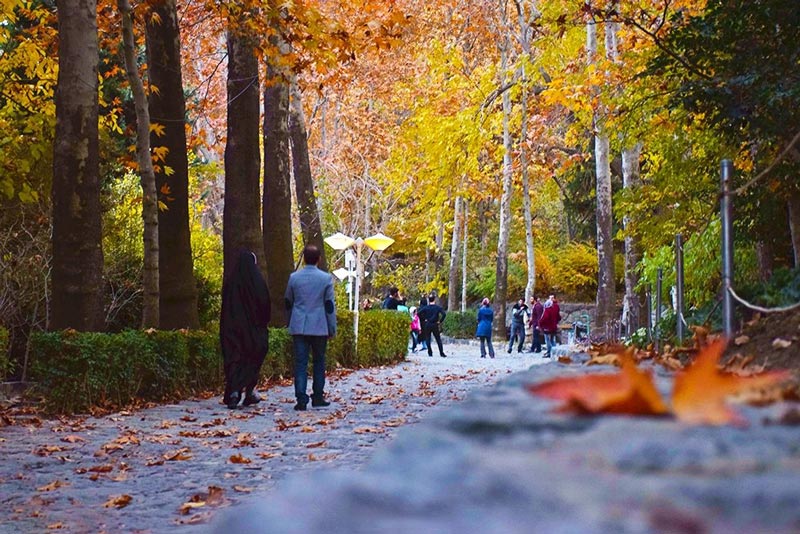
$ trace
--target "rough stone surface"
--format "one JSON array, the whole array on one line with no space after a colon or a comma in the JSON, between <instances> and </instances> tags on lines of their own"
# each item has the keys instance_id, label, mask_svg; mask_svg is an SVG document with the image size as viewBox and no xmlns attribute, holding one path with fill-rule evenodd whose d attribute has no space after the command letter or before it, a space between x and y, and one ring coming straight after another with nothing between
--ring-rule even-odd
<instances>
[{"instance_id":1,"label":"rough stone surface","mask_svg":"<svg viewBox=\"0 0 800 534\"><path fill-rule=\"evenodd\" d=\"M668 418L578 417L553 414L551 402L528 395L522 386L556 376L611 370L553 363L509 376L494 387L473 391L465 401L433 414L420 424L403 430L360 471L332 470L290 477L268 496L253 497L252 502L208 528L214 534L231 532L332 533L535 533L800 533L800 428L769 423L791 408L785 404L759 409L742 406L741 411L750 423L748 427L690 427ZM665 392L671 387L666 373L658 372L658 388Z\"/></svg>"},{"instance_id":2,"label":"rough stone surface","mask_svg":"<svg viewBox=\"0 0 800 534\"><path fill-rule=\"evenodd\" d=\"M497 359L479 359L479 349L473 345L445 346L449 358L428 357L422 353L410 354L407 362L394 366L329 376L327 391L332 407L295 413L292 384L288 383L262 392L264 400L256 406L229 411L216 398L192 401L100 417L41 420L33 418L0 429L0 533L70 532L75 533L141 533L196 532L205 530L202 524L230 505L236 509L242 501L262 501L276 483L300 471L313 476L331 466L351 472L363 466L377 448L389 442L400 426L408 426L462 400L468 391L494 383L511 372L523 370L543 359L530 354L505 354L498 344ZM130 504L120 509L108 502L120 494L131 496ZM302 501L313 506L318 497L305 490ZM221 497L207 498L210 486L221 488ZM185 507L186 514L178 512L183 505L194 501L195 508ZM235 463L230 457L240 455L245 463ZM424 507L423 493L413 498Z\"/></svg>"}]
</instances>

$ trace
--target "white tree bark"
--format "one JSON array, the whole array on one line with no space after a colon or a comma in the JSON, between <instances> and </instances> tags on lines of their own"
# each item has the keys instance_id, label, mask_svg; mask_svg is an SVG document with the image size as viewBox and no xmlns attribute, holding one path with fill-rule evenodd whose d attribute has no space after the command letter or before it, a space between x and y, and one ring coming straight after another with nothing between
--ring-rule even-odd
<instances>
[{"instance_id":1,"label":"white tree bark","mask_svg":"<svg viewBox=\"0 0 800 534\"><path fill-rule=\"evenodd\" d=\"M133 94L137 126L136 151L142 189L143 249L143 287L142 328L159 328L159 270L158 213L156 179L151 155L150 138L150 118L149 109L142 81L139 75L135 52L135 39L132 18L132 9L128 0L117 0L121 18L123 48L126 74Z\"/></svg>"},{"instance_id":2,"label":"white tree bark","mask_svg":"<svg viewBox=\"0 0 800 534\"><path fill-rule=\"evenodd\" d=\"M494 301L493 305L495 317L493 325L495 337L502 337L505 333L507 291L508 255L508 247L511 221L510 208L513 182L512 181L512 142L510 130L511 101L509 91L504 91L502 97L503 123L503 145L504 149L503 162L503 191L500 204L499 229L496 263L496 277ZM508 70L510 49L510 39L507 32L501 46L501 82L505 82L505 77ZM500 6L503 12L505 18L504 6Z\"/></svg>"},{"instance_id":3,"label":"white tree bark","mask_svg":"<svg viewBox=\"0 0 800 534\"><path fill-rule=\"evenodd\" d=\"M461 295L461 311L462 313L466 311L467 294L467 272L468 250L468 212L469 204L467 200L463 198L462 202L463 212L462 218L463 222L462 241L463 239L462 252L462 272Z\"/></svg>"},{"instance_id":4,"label":"white tree bark","mask_svg":"<svg viewBox=\"0 0 800 534\"><path fill-rule=\"evenodd\" d=\"M458 301L458 284L459 260L461 245L461 231L462 227L461 218L461 210L462 200L460 196L456 196L454 202L453 230L452 235L450 256L448 286L448 293L447 310L452 311L456 310Z\"/></svg>"},{"instance_id":5,"label":"white tree bark","mask_svg":"<svg viewBox=\"0 0 800 534\"><path fill-rule=\"evenodd\" d=\"M641 324L642 304L636 291L639 279L635 269L641 258L638 240L630 232L631 221L629 216L625 216L622 221L626 233L625 240L625 305L628 311L627 326L629 335ZM641 184L639 163L642 144L638 143L622 151L623 187L627 189L637 189Z\"/></svg>"}]
</instances>

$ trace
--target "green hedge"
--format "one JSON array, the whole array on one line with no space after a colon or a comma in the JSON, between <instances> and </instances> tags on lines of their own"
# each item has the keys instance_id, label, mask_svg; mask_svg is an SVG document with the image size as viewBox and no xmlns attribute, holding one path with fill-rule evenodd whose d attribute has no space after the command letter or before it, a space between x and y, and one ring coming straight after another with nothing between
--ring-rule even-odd
<instances>
[{"instance_id":1,"label":"green hedge","mask_svg":"<svg viewBox=\"0 0 800 534\"><path fill-rule=\"evenodd\" d=\"M9 333L7 329L0 327L0 381L3 381L11 370L10 365L10 360L8 355L9 345Z\"/></svg>"},{"instance_id":2,"label":"green hedge","mask_svg":"<svg viewBox=\"0 0 800 534\"><path fill-rule=\"evenodd\" d=\"M447 312L445 319L442 325L442 333L447 336L454 338L465 339L474 338L477 326L477 311L473 310L468 310L464 312Z\"/></svg>"},{"instance_id":3,"label":"green hedge","mask_svg":"<svg viewBox=\"0 0 800 534\"><path fill-rule=\"evenodd\" d=\"M221 389L223 383L222 360L217 332L189 331L148 331L129 330L111 334L68 331L32 334L32 376L50 411L60 413L85 412L92 407L117 408L139 401L161 401L177 399L205 391ZM329 344L326 362L329 368L383 365L403 360L407 351L409 321L402 313L381 311L361 315L358 354L354 351L353 316L349 311L338 313L338 334ZM270 328L268 353L261 371L262 379L289 377L293 374L292 339L285 328Z\"/></svg>"}]
</instances>

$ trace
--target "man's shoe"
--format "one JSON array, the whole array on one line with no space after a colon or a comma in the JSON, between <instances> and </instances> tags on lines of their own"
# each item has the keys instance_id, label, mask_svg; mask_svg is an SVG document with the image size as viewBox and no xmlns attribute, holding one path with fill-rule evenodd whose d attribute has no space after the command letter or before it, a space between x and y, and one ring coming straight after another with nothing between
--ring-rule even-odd
<instances>
[{"instance_id":1,"label":"man's shoe","mask_svg":"<svg viewBox=\"0 0 800 534\"><path fill-rule=\"evenodd\" d=\"M248 406L258 404L262 399L256 392L251 391L247 393L243 402L243 406Z\"/></svg>"},{"instance_id":2,"label":"man's shoe","mask_svg":"<svg viewBox=\"0 0 800 534\"><path fill-rule=\"evenodd\" d=\"M312 398L312 407L325 407L330 406L331 403L323 398L317 399Z\"/></svg>"},{"instance_id":3,"label":"man's shoe","mask_svg":"<svg viewBox=\"0 0 800 534\"><path fill-rule=\"evenodd\" d=\"M508 349L507 352L509 354L511 354L512 350L510 349Z\"/></svg>"},{"instance_id":4,"label":"man's shoe","mask_svg":"<svg viewBox=\"0 0 800 534\"><path fill-rule=\"evenodd\" d=\"M238 405L240 400L240 396L239 392L232 392L229 396L227 404L228 409L235 409Z\"/></svg>"},{"instance_id":5,"label":"man's shoe","mask_svg":"<svg viewBox=\"0 0 800 534\"><path fill-rule=\"evenodd\" d=\"M439 355L443 358L444 358L448 357L444 354L441 354Z\"/></svg>"},{"instance_id":6,"label":"man's shoe","mask_svg":"<svg viewBox=\"0 0 800 534\"><path fill-rule=\"evenodd\" d=\"M294 407L294 410L297 411L306 411L307 409L307 403L297 402Z\"/></svg>"}]
</instances>

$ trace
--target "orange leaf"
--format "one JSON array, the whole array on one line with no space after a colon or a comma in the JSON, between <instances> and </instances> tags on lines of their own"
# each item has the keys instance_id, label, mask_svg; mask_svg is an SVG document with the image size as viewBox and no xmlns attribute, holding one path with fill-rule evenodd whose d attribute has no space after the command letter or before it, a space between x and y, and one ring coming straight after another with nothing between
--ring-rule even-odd
<instances>
[{"instance_id":1,"label":"orange leaf","mask_svg":"<svg viewBox=\"0 0 800 534\"><path fill-rule=\"evenodd\" d=\"M621 358L622 372L614 374L592 374L575 377L557 378L540 384L528 386L527 389L532 393L552 399L565 401L563 410L581 413L611 413L633 415L659 415L666 414L668 410L654 384L650 373L638 370L631 357L627 355Z\"/></svg>"},{"instance_id":2,"label":"orange leaf","mask_svg":"<svg viewBox=\"0 0 800 534\"><path fill-rule=\"evenodd\" d=\"M242 454L236 454L238 455L234 455L230 456L229 460L231 463L242 464L247 464L252 463L250 459L241 455Z\"/></svg>"},{"instance_id":3,"label":"orange leaf","mask_svg":"<svg viewBox=\"0 0 800 534\"><path fill-rule=\"evenodd\" d=\"M122 508L128 505L132 500L132 496L124 494L123 495L111 496L107 502L102 505L106 508L110 508L113 507L118 508Z\"/></svg>"},{"instance_id":4,"label":"orange leaf","mask_svg":"<svg viewBox=\"0 0 800 534\"><path fill-rule=\"evenodd\" d=\"M692 424L724 425L732 423L741 424L746 423L739 415L725 404L726 397L756 389L772 386L788 378L789 372L773 372L744 377L722 372L718 369L718 364L728 340L718 339L699 352L691 366L683 373L676 375L672 402L675 415L682 421Z\"/></svg>"}]
</instances>

